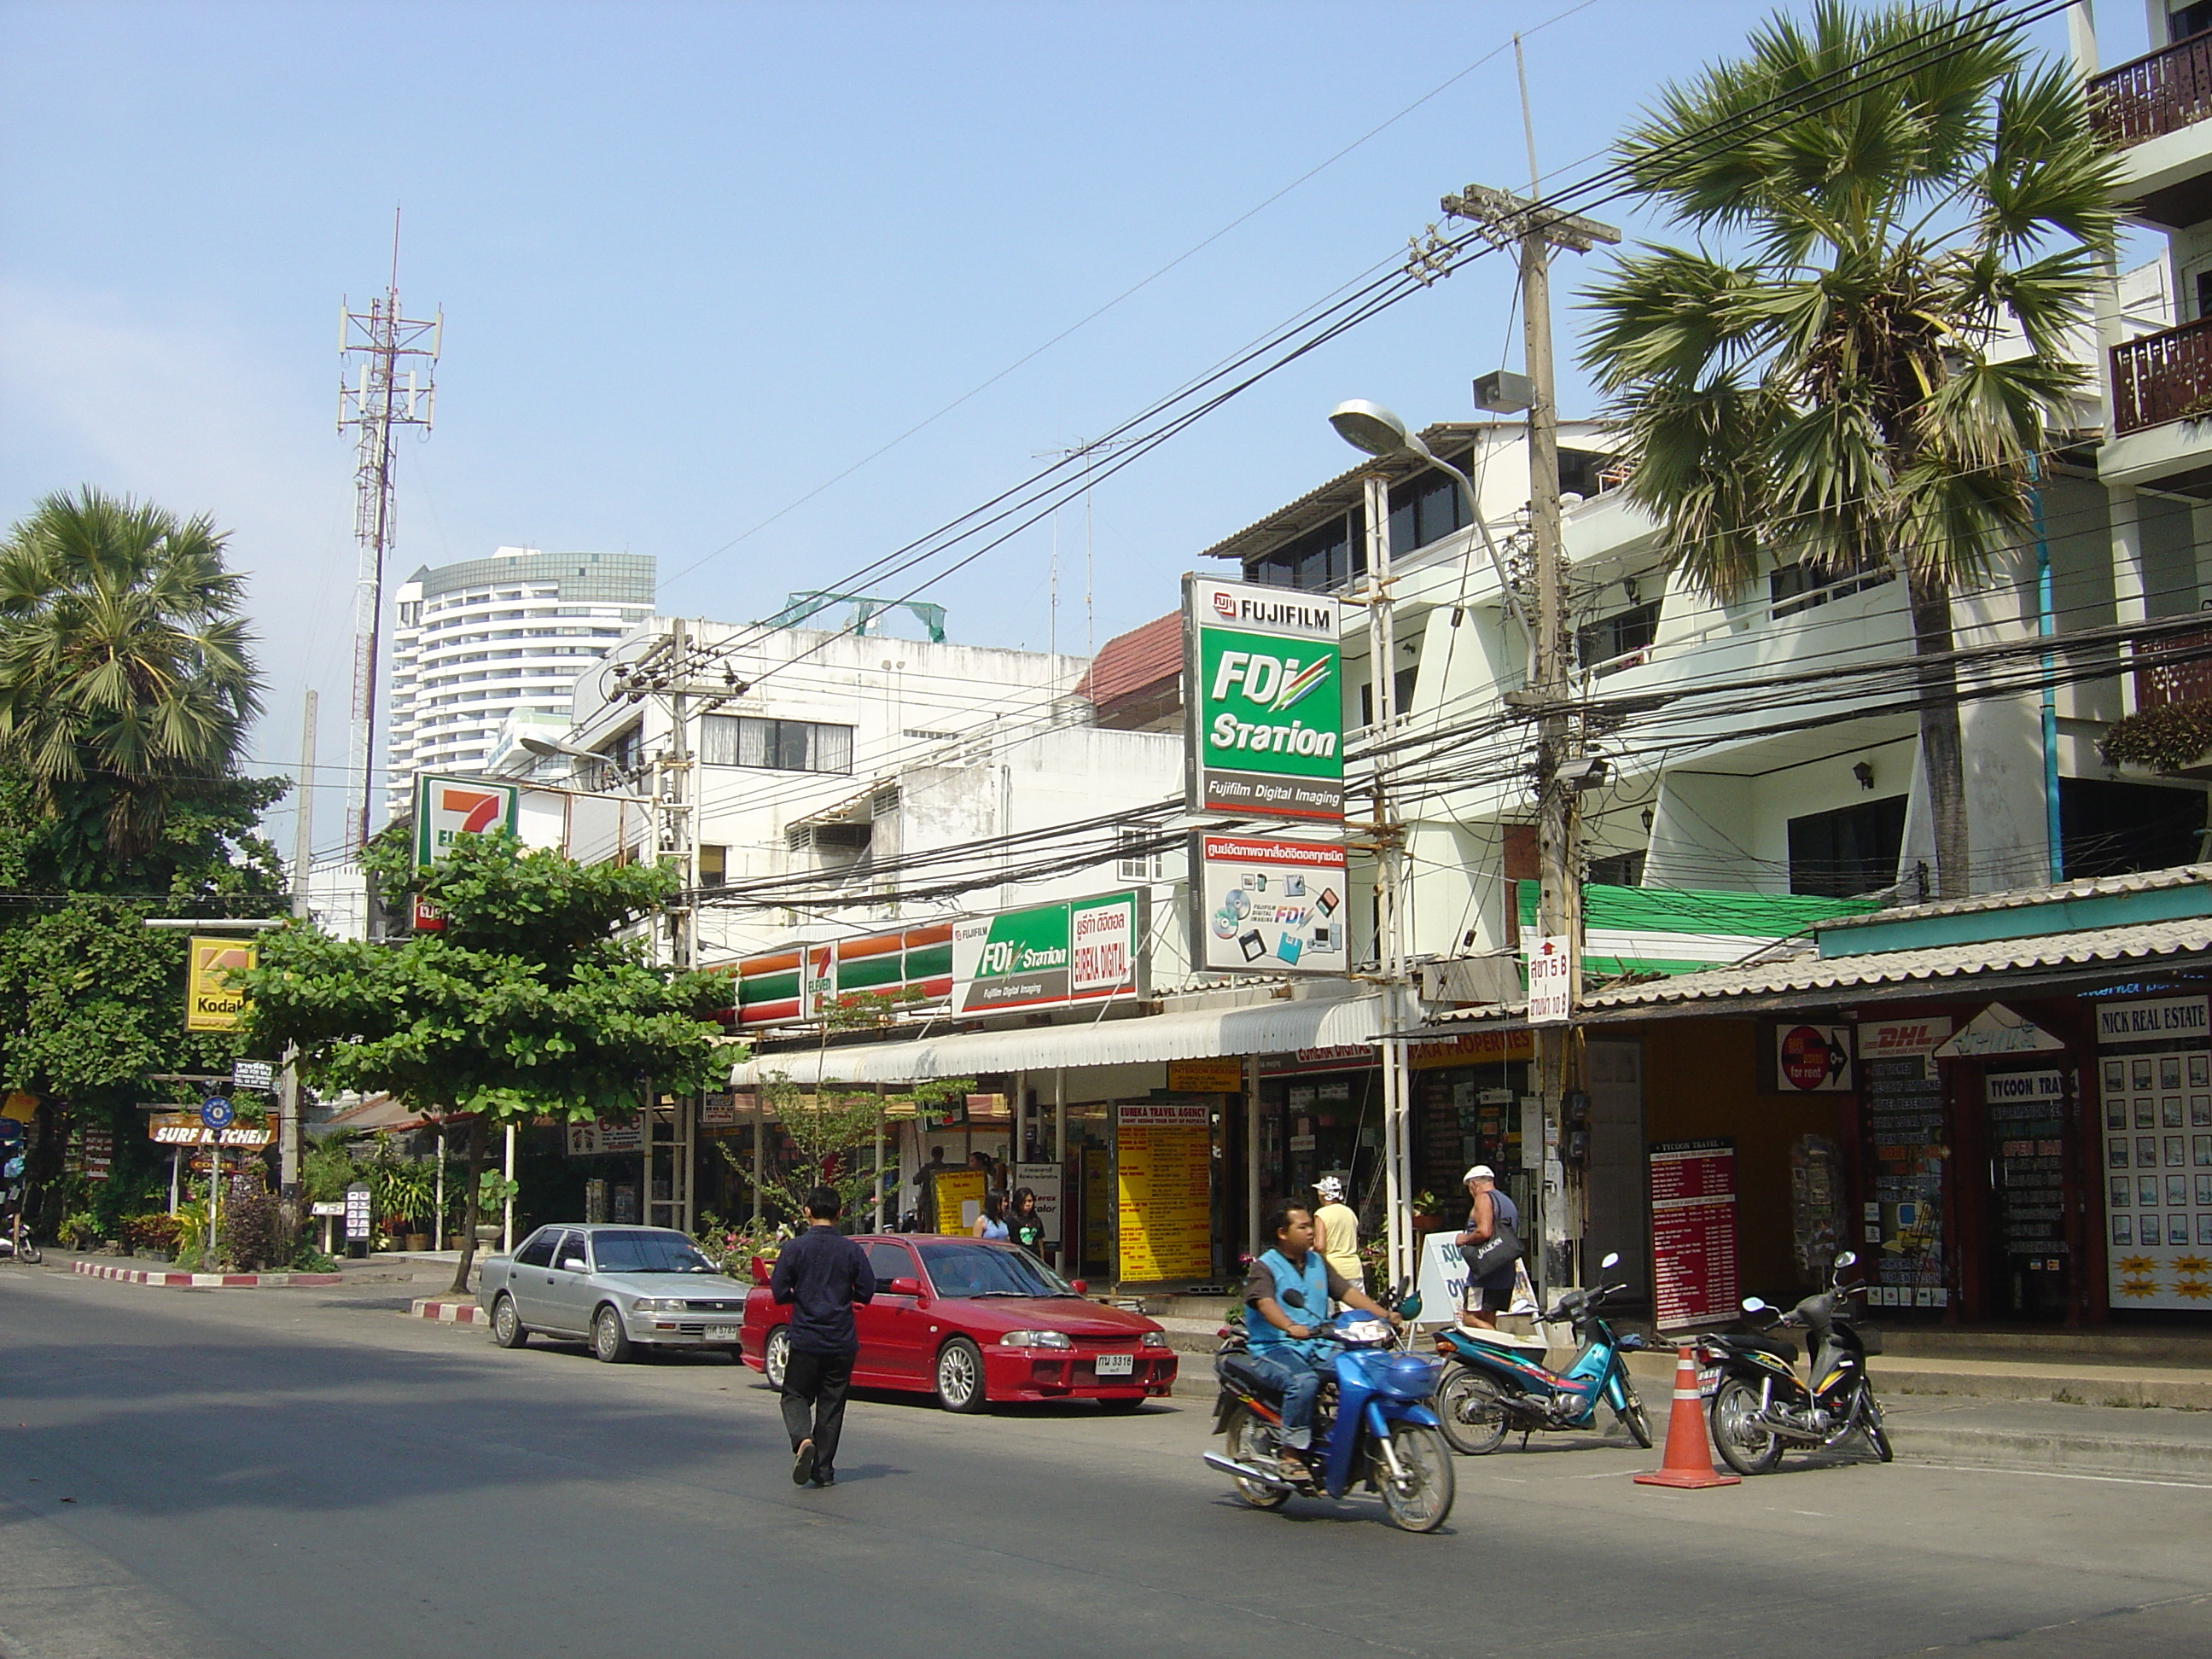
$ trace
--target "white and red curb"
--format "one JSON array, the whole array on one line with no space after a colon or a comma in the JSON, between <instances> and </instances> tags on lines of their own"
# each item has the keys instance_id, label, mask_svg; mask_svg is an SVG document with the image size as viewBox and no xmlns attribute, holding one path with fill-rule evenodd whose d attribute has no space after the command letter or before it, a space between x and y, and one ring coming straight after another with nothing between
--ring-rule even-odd
<instances>
[{"instance_id":1,"label":"white and red curb","mask_svg":"<svg viewBox=\"0 0 2212 1659\"><path fill-rule=\"evenodd\" d=\"M338 1285L343 1281L340 1273L205 1273L130 1269L79 1260L72 1264L72 1271L78 1275L156 1287L185 1289L244 1289Z\"/></svg>"},{"instance_id":2,"label":"white and red curb","mask_svg":"<svg viewBox=\"0 0 2212 1659\"><path fill-rule=\"evenodd\" d=\"M489 1325L489 1315L477 1304L441 1301L436 1298L417 1298L411 1303L410 1311L412 1316L439 1322L470 1325Z\"/></svg>"}]
</instances>

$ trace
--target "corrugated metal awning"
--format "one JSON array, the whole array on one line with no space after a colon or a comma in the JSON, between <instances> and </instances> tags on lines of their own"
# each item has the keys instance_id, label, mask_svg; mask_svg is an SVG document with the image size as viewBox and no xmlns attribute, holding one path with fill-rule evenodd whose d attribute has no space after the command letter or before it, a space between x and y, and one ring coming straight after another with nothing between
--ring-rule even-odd
<instances>
[{"instance_id":1,"label":"corrugated metal awning","mask_svg":"<svg viewBox=\"0 0 2212 1659\"><path fill-rule=\"evenodd\" d=\"M750 1087L779 1073L793 1083L900 1083L998 1073L1276 1053L1369 1043L1382 1027L1381 999L1371 996L1272 1001L1255 1006L1065 1025L954 1035L919 1040L767 1054L733 1066L732 1086Z\"/></svg>"}]
</instances>

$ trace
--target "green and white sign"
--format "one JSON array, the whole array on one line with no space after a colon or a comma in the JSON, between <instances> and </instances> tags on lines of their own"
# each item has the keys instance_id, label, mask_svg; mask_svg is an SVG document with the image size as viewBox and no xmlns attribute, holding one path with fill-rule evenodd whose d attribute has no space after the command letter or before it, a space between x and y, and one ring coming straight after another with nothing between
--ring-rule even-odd
<instances>
[{"instance_id":1,"label":"green and white sign","mask_svg":"<svg viewBox=\"0 0 2212 1659\"><path fill-rule=\"evenodd\" d=\"M1127 891L1003 912L953 924L951 1010L966 1014L1090 1004L1144 994L1143 944L1147 933L1146 896L1139 890Z\"/></svg>"},{"instance_id":2,"label":"green and white sign","mask_svg":"<svg viewBox=\"0 0 2212 1659\"><path fill-rule=\"evenodd\" d=\"M1343 819L1343 708L1337 602L1328 595L1187 575L1183 582L1187 702L1187 802L1189 811L1336 822Z\"/></svg>"}]
</instances>

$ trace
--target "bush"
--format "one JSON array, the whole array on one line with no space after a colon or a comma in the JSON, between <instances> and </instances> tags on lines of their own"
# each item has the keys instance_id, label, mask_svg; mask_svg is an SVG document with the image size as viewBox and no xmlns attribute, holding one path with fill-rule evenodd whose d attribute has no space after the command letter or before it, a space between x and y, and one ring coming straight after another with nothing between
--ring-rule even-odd
<instances>
[{"instance_id":1,"label":"bush","mask_svg":"<svg viewBox=\"0 0 2212 1659\"><path fill-rule=\"evenodd\" d=\"M2199 701L2167 704L2143 710L2113 723L2099 742L2100 753L2107 764L2137 763L2161 772L2177 772L2194 765L2212 750L2212 702Z\"/></svg>"},{"instance_id":2,"label":"bush","mask_svg":"<svg viewBox=\"0 0 2212 1659\"><path fill-rule=\"evenodd\" d=\"M289 1214L280 1198L263 1188L247 1193L226 1194L219 1222L219 1253L234 1270L246 1272L285 1265L295 1252L295 1240Z\"/></svg>"},{"instance_id":3,"label":"bush","mask_svg":"<svg viewBox=\"0 0 2212 1659\"><path fill-rule=\"evenodd\" d=\"M176 1216L161 1212L128 1218L124 1224L125 1235L134 1251L157 1251L173 1255L176 1251L182 1230L180 1222Z\"/></svg>"}]
</instances>

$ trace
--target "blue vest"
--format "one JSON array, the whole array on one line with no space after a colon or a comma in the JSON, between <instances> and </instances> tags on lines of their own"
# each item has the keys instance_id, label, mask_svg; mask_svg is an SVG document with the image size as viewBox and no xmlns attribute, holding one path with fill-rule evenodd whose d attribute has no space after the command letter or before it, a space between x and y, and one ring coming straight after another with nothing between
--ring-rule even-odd
<instances>
[{"instance_id":1,"label":"blue vest","mask_svg":"<svg viewBox=\"0 0 2212 1659\"><path fill-rule=\"evenodd\" d=\"M1269 1249L1259 1260L1273 1273L1276 1289L1275 1299L1291 1322L1318 1329L1328 1321L1328 1265L1317 1249L1308 1251L1303 1274L1277 1249ZM1323 1352L1325 1346L1310 1340L1293 1339L1255 1311L1246 1320L1249 1346L1256 1352L1268 1354L1278 1349L1290 1349L1314 1358ZM1305 1305L1297 1308L1284 1298L1285 1291L1297 1289Z\"/></svg>"}]
</instances>

